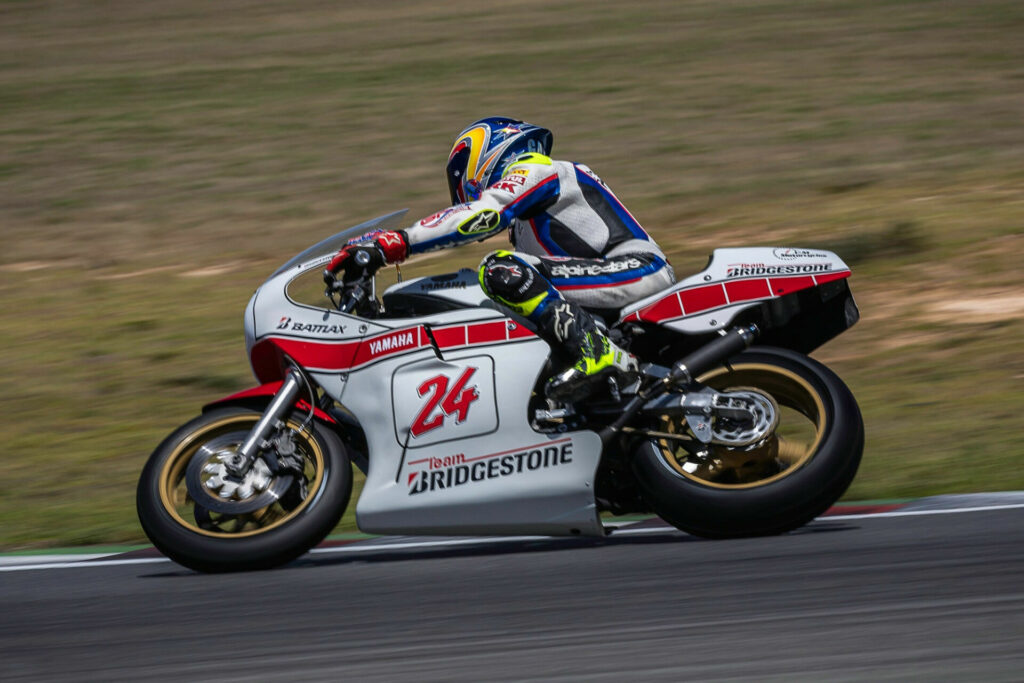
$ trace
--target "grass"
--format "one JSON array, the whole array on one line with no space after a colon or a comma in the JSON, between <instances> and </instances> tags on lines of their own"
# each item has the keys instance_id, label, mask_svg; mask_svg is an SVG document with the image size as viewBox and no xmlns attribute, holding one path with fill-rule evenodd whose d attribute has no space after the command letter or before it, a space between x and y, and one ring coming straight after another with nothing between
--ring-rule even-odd
<instances>
[{"instance_id":1,"label":"grass","mask_svg":"<svg viewBox=\"0 0 1024 683\"><path fill-rule=\"evenodd\" d=\"M0 2L0 330L4 351L0 360L0 548L139 541L133 505L135 479L149 450L203 403L251 383L241 337L241 312L253 288L291 254L337 229L403 205L424 216L446 203L442 161L456 130L477 117L507 112L553 128L556 156L585 161L603 176L670 253L679 274L698 271L713 247L767 244L833 248L852 263L862 322L817 354L846 378L861 402L868 430L867 454L849 499L1024 488L1024 374L1021 254L1024 249L1024 40L1024 6L1011 0L933 1L711 2L523 2L494 6L460 0L448 3L220 2L135 3L70 1L59 3ZM411 276L473 263L498 240L409 265Z\"/></svg>"}]
</instances>

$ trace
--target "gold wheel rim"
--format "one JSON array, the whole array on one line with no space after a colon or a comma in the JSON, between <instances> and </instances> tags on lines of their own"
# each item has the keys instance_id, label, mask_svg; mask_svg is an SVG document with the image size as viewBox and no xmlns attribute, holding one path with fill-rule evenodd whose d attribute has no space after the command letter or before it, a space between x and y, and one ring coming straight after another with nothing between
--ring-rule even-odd
<instances>
[{"instance_id":1,"label":"gold wheel rim","mask_svg":"<svg viewBox=\"0 0 1024 683\"><path fill-rule=\"evenodd\" d=\"M307 477L307 493L304 499L292 509L284 510L281 506L280 501L245 515L244 525L255 524L257 528L229 532L204 529L195 521L190 522L180 512L190 507L194 511L197 506L185 489L184 476L189 462L202 446L212 439L238 431L244 438L261 416L252 414L227 417L202 426L180 441L166 460L159 475L159 495L165 511L181 526L195 533L218 538L243 538L262 534L282 525L298 516L319 493L324 481L324 453L316 440L296 422L290 421L286 424L292 429L296 438L296 444L303 453L306 466L303 474L312 469L312 477ZM223 521L233 521L232 516L224 516Z\"/></svg>"},{"instance_id":2,"label":"gold wheel rim","mask_svg":"<svg viewBox=\"0 0 1024 683\"><path fill-rule=\"evenodd\" d=\"M710 466L694 465L686 451L675 446L672 440L661 438L658 442L663 459L677 473L704 486L723 489L748 489L767 485L792 475L815 456L827 430L826 411L820 393L805 379L789 370L773 365L757 363L736 363L731 369L719 368L700 377L698 381L720 391L742 387L754 387L772 397L780 407L780 422L776 430L760 448L748 451L716 445L710 445ZM662 431L683 434L685 422L681 419L667 416L662 419ZM716 472L730 472L732 477L741 480L724 482L710 477ZM736 477L737 465L752 463L748 476ZM775 473L757 472L769 466L777 468ZM796 435L787 436L779 431L794 430ZM786 424L789 420L801 424Z\"/></svg>"}]
</instances>

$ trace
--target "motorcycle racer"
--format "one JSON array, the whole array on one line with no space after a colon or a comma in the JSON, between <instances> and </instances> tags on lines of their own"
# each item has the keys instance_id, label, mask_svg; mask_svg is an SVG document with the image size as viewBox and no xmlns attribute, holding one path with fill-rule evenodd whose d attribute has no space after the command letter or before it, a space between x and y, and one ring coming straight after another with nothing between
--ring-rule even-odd
<instances>
[{"instance_id":1,"label":"motorcycle racer","mask_svg":"<svg viewBox=\"0 0 1024 683\"><path fill-rule=\"evenodd\" d=\"M673 283L675 276L663 252L605 184L586 165L549 158L553 137L549 130L510 118L492 117L476 121L459 134L450 153L446 170L453 205L421 220L404 230L382 232L340 250L327 268L332 274L344 270L346 279L427 251L484 240L507 228L515 251L497 250L484 257L478 269L482 290L495 302L534 323L541 337L576 361L570 367L549 380L544 393L554 400L575 401L585 397L609 377L624 385L636 377L637 359L607 337L592 313L612 313Z\"/></svg>"}]
</instances>

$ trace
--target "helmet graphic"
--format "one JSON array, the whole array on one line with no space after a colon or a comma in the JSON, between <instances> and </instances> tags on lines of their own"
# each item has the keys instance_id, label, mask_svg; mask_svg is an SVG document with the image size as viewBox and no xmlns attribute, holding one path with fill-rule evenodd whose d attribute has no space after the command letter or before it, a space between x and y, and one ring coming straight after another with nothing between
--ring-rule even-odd
<instances>
[{"instance_id":1,"label":"helmet graphic","mask_svg":"<svg viewBox=\"0 0 1024 683\"><path fill-rule=\"evenodd\" d=\"M549 155L552 144L552 135L550 131L518 120L502 117L491 117L476 121L459 134L449 156L446 171L453 204L476 200L492 181L500 178L506 166L519 155L529 152L536 152Z\"/></svg>"}]
</instances>

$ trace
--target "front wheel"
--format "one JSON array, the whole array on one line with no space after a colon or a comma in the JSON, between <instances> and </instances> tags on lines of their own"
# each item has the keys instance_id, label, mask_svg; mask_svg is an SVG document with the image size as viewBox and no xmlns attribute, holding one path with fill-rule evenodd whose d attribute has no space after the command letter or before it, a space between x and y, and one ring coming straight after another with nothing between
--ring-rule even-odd
<instances>
[{"instance_id":1,"label":"front wheel","mask_svg":"<svg viewBox=\"0 0 1024 683\"><path fill-rule=\"evenodd\" d=\"M257 457L245 477L232 477L225 467L262 414L239 406L209 411L179 428L158 446L143 469L137 491L137 510L142 527L155 546L174 561L198 571L215 572L263 569L287 563L321 541L339 521L351 494L352 477L349 457L339 437L315 423L304 428L290 420L273 446L279 459L290 467L272 473L263 457Z\"/></svg>"},{"instance_id":2,"label":"front wheel","mask_svg":"<svg viewBox=\"0 0 1024 683\"><path fill-rule=\"evenodd\" d=\"M802 526L826 510L843 494L855 476L864 446L863 422L856 401L844 383L824 365L799 353L764 346L736 355L727 367L717 368L698 380L720 392L736 391L765 398L765 405L773 405L777 420L766 437L753 444L731 445L720 440L705 446L693 440L682 417L664 415L654 429L662 436L643 442L634 455L634 470L644 498L662 518L680 529L699 536L718 538L777 534Z\"/></svg>"}]
</instances>

